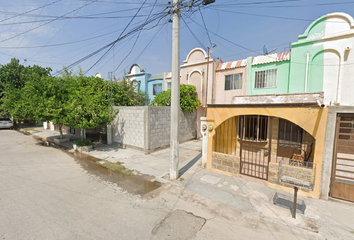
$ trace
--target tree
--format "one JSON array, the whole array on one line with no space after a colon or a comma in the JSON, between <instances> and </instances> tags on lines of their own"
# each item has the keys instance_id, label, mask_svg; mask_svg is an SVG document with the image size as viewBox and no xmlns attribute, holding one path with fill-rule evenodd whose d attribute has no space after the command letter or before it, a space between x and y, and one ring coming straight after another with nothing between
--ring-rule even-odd
<instances>
[{"instance_id":1,"label":"tree","mask_svg":"<svg viewBox=\"0 0 354 240\"><path fill-rule=\"evenodd\" d=\"M189 110L187 111L192 112L193 112L201 106L201 103L199 99L196 91L196 87L193 85L180 84L180 106L183 111ZM163 91L158 94L154 99L151 104L151 105L156 106L170 106L171 104L171 89L166 90L168 91Z\"/></svg>"},{"instance_id":2,"label":"tree","mask_svg":"<svg viewBox=\"0 0 354 240\"><path fill-rule=\"evenodd\" d=\"M110 104L108 82L100 78L92 77L78 76L74 76L72 80L74 84L72 85L73 91L68 102L70 111L68 113L66 125L72 128L81 128L81 137L83 140L83 129L90 129L98 127L104 124L107 124L112 122L117 112L112 111Z\"/></svg>"},{"instance_id":3,"label":"tree","mask_svg":"<svg viewBox=\"0 0 354 240\"><path fill-rule=\"evenodd\" d=\"M113 99L115 106L144 106L149 104L149 98L147 92L138 90L139 91L136 91L136 87L134 82L128 80L124 77L122 81L114 83L113 84L112 88L113 94Z\"/></svg>"},{"instance_id":4,"label":"tree","mask_svg":"<svg viewBox=\"0 0 354 240\"><path fill-rule=\"evenodd\" d=\"M53 77L49 76L47 77L43 77L38 81L30 81L26 84L25 89L31 89L27 91L31 91L33 96L31 100L32 104L31 106L34 116L34 120L43 122L46 121L51 121L55 124L59 126L60 138L63 138L62 126L66 125L68 121L68 117L67 117L71 110L68 103L73 91L71 79L67 78L59 77Z\"/></svg>"},{"instance_id":5,"label":"tree","mask_svg":"<svg viewBox=\"0 0 354 240\"><path fill-rule=\"evenodd\" d=\"M28 81L39 81L42 77L50 75L51 69L49 68L44 68L37 65L29 66L25 66L21 65L19 60L13 57L9 63L5 65L0 65L0 115L9 115L14 116L13 114L17 115L18 120L25 120L24 118L25 116L30 117L30 114L21 114L20 111L27 111L23 105L27 105L26 98L22 99L25 94L19 93L18 90L22 89ZM11 107L13 113L9 113L9 111L2 104L4 98L11 99L11 102L8 102L7 107ZM21 94L21 98L19 95L17 94ZM26 102L21 102L23 100Z\"/></svg>"}]
</instances>

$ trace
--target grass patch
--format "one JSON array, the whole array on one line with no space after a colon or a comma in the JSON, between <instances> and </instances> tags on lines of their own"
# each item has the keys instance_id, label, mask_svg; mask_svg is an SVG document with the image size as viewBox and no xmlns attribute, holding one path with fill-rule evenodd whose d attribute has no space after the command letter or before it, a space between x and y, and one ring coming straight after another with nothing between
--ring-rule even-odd
<instances>
[{"instance_id":1,"label":"grass patch","mask_svg":"<svg viewBox=\"0 0 354 240\"><path fill-rule=\"evenodd\" d=\"M35 133L43 132L34 128L25 128L24 127L23 132L28 135L32 133L30 132Z\"/></svg>"},{"instance_id":2,"label":"grass patch","mask_svg":"<svg viewBox=\"0 0 354 240\"><path fill-rule=\"evenodd\" d=\"M83 140L79 139L74 141L73 140L73 145L74 143L77 147L88 146L92 146L94 143L89 139L85 139Z\"/></svg>"},{"instance_id":3,"label":"grass patch","mask_svg":"<svg viewBox=\"0 0 354 240\"><path fill-rule=\"evenodd\" d=\"M122 173L126 175L132 175L133 171L134 170L126 169L120 162L116 163L113 163L108 162L101 164L101 165L114 171Z\"/></svg>"}]
</instances>

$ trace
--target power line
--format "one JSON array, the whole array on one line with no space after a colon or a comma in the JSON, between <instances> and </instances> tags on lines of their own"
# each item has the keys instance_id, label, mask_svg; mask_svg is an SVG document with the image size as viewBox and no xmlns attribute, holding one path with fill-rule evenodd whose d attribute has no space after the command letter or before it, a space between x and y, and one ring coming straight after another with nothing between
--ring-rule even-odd
<instances>
[{"instance_id":1,"label":"power line","mask_svg":"<svg viewBox=\"0 0 354 240\"><path fill-rule=\"evenodd\" d=\"M9 18L4 19L0 21L1 22L3 22L11 19L17 17L24 15L31 12L35 11L39 9L42 9L46 7L54 4L63 0L58 0L51 3L47 4L46 4L42 6L31 10L26 12L16 14L16 15Z\"/></svg>"},{"instance_id":2,"label":"power line","mask_svg":"<svg viewBox=\"0 0 354 240\"><path fill-rule=\"evenodd\" d=\"M100 57L100 59L96 61L94 65L90 67L91 68L85 72L87 72L91 69L106 56L109 51L114 47L116 43L127 37L128 37L147 26L149 24L159 19L161 19L167 16L169 14L167 13L162 12L161 14L160 12L160 16L155 16L155 17L136 27L129 32L123 35L123 34L133 20L133 18L129 23L124 29L118 38L115 40L93 52L89 54L77 61L69 65L67 68L71 68L88 59L104 50L106 50L104 54ZM63 69L58 72L59 73L63 71Z\"/></svg>"},{"instance_id":3,"label":"power line","mask_svg":"<svg viewBox=\"0 0 354 240\"><path fill-rule=\"evenodd\" d=\"M12 53L12 55L16 52L19 46L20 46L27 35L27 32L23 37L20 42L17 46ZM36 18L37 19L40 15L42 12L44 8L41 8L40 12L39 13ZM34 23L33 22L30 28L31 29L33 27ZM49 0L47 0L45 5L47 5L48 1Z\"/></svg>"},{"instance_id":4,"label":"power line","mask_svg":"<svg viewBox=\"0 0 354 240\"><path fill-rule=\"evenodd\" d=\"M21 33L17 34L14 36L8 38L1 41L0 42L1 43L12 39L22 35L39 28L52 22L73 12L83 8L92 3L96 1L97 0L93 0L93 1L73 10L59 17L49 21L49 22L43 24L36 27L30 29Z\"/></svg>"},{"instance_id":5,"label":"power line","mask_svg":"<svg viewBox=\"0 0 354 240\"><path fill-rule=\"evenodd\" d=\"M52 38L44 45L48 45L59 33L60 32L68 25L71 20L70 18L60 29L56 34L52 36ZM37 51L31 58L33 58L39 54L43 49L45 47L43 47ZM85 6L87 6L93 3L93 1L89 3ZM79 10L80 11L81 9L81 8L74 13L77 14Z\"/></svg>"},{"instance_id":6,"label":"power line","mask_svg":"<svg viewBox=\"0 0 354 240\"><path fill-rule=\"evenodd\" d=\"M186 24L185 25L188 29L192 35L197 41L199 44L199 45L203 47L203 49L207 49L206 47L199 39L190 28L189 25L188 25L183 17L181 17L182 21Z\"/></svg>"},{"instance_id":7,"label":"power line","mask_svg":"<svg viewBox=\"0 0 354 240\"><path fill-rule=\"evenodd\" d=\"M44 15L40 16L43 18L47 18L48 19L44 19L32 21L23 21L19 22L7 23L0 24L0 25L4 26L9 25L15 25L32 23L41 22L46 22L50 21L54 19L58 20L75 19L86 19L90 20L103 19L111 19L130 18L134 16L116 16L96 17L98 16L112 14L124 12L127 12L139 9L140 8L130 8L132 9L127 9L114 11L99 13L92 14L79 16L64 16ZM5 14L16 14L18 13L0 11L0 13ZM27 14L26 17L36 17L36 19L38 15L31 14ZM140 14L142 15L138 15L135 17L145 17L149 15L144 14ZM144 7L147 8L149 7Z\"/></svg>"},{"instance_id":8,"label":"power line","mask_svg":"<svg viewBox=\"0 0 354 240\"><path fill-rule=\"evenodd\" d=\"M114 47L117 42L116 40L101 57L86 71L85 74L90 70L96 65L97 65L98 62L101 61L102 58L105 57L108 52ZM125 31L133 21L138 13L139 13L146 2L148 0L145 0L136 13L132 18L127 25L123 30L119 36L118 39L120 38Z\"/></svg>"},{"instance_id":9,"label":"power line","mask_svg":"<svg viewBox=\"0 0 354 240\"><path fill-rule=\"evenodd\" d=\"M123 58L119 65L115 68L113 72L115 72L121 65L131 53L133 50L136 44L141 33L142 29L139 32L139 33L131 49L127 55ZM148 18L147 18L145 23L146 23L150 16L156 4L157 0L155 0L154 6L152 8L149 14Z\"/></svg>"},{"instance_id":10,"label":"power line","mask_svg":"<svg viewBox=\"0 0 354 240\"><path fill-rule=\"evenodd\" d=\"M206 23L205 23L203 15L199 6L198 7L202 20L203 24L207 34L209 41L211 47L212 45L212 44L208 30L206 26Z\"/></svg>"}]
</instances>

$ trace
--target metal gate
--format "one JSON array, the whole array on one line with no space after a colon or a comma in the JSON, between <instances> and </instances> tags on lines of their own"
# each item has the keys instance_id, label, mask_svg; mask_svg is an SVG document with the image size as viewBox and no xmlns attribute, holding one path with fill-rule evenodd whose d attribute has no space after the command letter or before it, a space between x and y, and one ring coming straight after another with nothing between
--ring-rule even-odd
<instances>
[{"instance_id":1,"label":"metal gate","mask_svg":"<svg viewBox=\"0 0 354 240\"><path fill-rule=\"evenodd\" d=\"M268 178L268 170L270 153L269 148L264 147L260 147L252 145L242 144L241 142L240 153L240 172L241 174L254 177L267 180Z\"/></svg>"},{"instance_id":2,"label":"metal gate","mask_svg":"<svg viewBox=\"0 0 354 240\"><path fill-rule=\"evenodd\" d=\"M100 142L106 144L107 144L107 125L102 125L102 126L92 129L86 129L86 138L93 140L91 141Z\"/></svg>"},{"instance_id":3,"label":"metal gate","mask_svg":"<svg viewBox=\"0 0 354 240\"><path fill-rule=\"evenodd\" d=\"M333 160L331 181L330 196L335 198L339 198L345 200L354 201L354 114L338 114L337 118Z\"/></svg>"}]
</instances>

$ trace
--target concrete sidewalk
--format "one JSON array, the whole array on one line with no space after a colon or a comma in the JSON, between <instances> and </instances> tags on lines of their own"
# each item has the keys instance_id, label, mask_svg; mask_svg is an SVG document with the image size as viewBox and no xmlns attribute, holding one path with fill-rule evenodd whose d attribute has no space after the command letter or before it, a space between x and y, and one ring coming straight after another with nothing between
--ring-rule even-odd
<instances>
[{"instance_id":1,"label":"concrete sidewalk","mask_svg":"<svg viewBox=\"0 0 354 240\"><path fill-rule=\"evenodd\" d=\"M169 181L168 177L170 162L170 149L164 149L148 154L132 149L124 149L117 146L110 146L103 144L99 144L93 149L85 153L98 158L113 162L122 162L126 168L138 171L143 174L154 176L158 180L162 182L169 182L180 187L182 191L178 193L183 197L192 199L191 192L194 196L200 196L205 199L218 203L219 209L209 209L216 212L224 212L228 209L242 213L260 221L266 221L296 229L314 232L319 239L354 239L354 204L332 199L327 201L298 196L299 200L303 200L307 206L304 214L298 213L296 219L292 219L290 210L273 204L273 198L275 193L286 195L292 200L292 189L289 188L289 192L285 192L266 186L266 182L256 181L252 178L238 177L231 177L203 169L200 164L201 154L201 141L196 140L180 144L180 179L177 181ZM59 135L57 131L44 130L39 128L29 131L34 135L41 138L52 138ZM72 142L66 142L61 144L68 148L72 148Z\"/></svg>"}]
</instances>

